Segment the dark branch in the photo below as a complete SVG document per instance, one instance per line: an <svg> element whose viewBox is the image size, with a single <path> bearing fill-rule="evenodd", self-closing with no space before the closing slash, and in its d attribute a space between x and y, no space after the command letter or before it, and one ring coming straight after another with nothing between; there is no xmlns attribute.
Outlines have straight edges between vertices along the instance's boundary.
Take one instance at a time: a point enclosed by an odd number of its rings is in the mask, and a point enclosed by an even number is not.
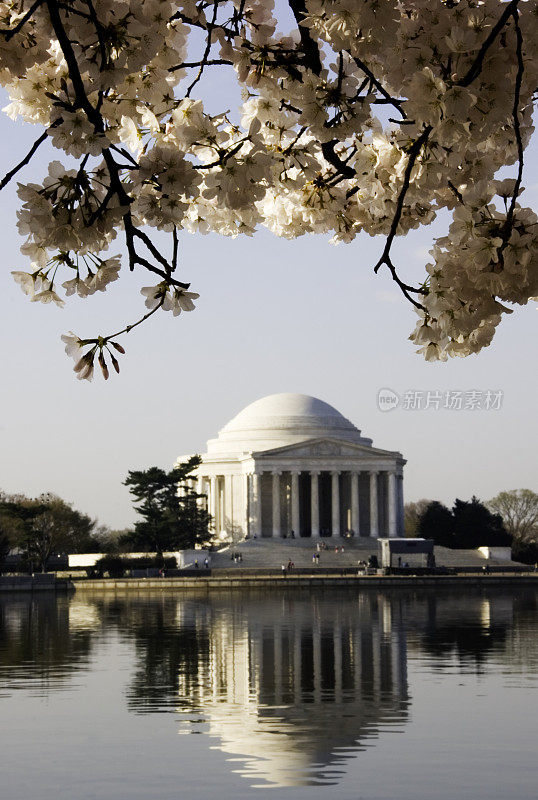
<svg viewBox="0 0 538 800"><path fill-rule="evenodd" d="M45 131L35 142L27 154L18 165L8 172L0 182L0 189L1 191L21 169L28 164L39 147L48 137L47 131Z"/></svg>
<svg viewBox="0 0 538 800"><path fill-rule="evenodd" d="M304 0L288 0L290 6L298 26L301 42L306 59L307 66L317 75L321 74L322 66L318 45L312 37L308 28L303 24L303 20L307 13L306 5Z"/></svg>
<svg viewBox="0 0 538 800"><path fill-rule="evenodd" d="M336 139L331 141L322 143L321 148L324 158L342 175L346 178L351 179L356 177L356 171L339 158L335 151L335 145L339 142Z"/></svg>
<svg viewBox="0 0 538 800"><path fill-rule="evenodd" d="M389 269L393 279L398 285L407 299L417 308L424 308L410 294L411 292L417 294L425 294L425 290L422 287L416 288L402 282L398 276L395 268L390 256L390 252L398 227L403 211L405 197L410 185L412 171L418 157L432 130L431 126L426 126L419 137L414 141L409 150L408 160L403 180L403 184L398 197L396 209L382 255L374 268L376 274L384 263Z"/></svg>
<svg viewBox="0 0 538 800"><path fill-rule="evenodd" d="M517 144L518 156L518 172L514 189L506 221L507 236L509 237L509 232L511 228L517 199L522 182L524 163L523 144L522 140L519 116L519 109L524 66L522 51L523 51L523 39L521 29L519 23L519 13L515 6L512 12L516 33L516 48L518 67L515 83L514 93L513 116L514 130Z"/></svg>
<svg viewBox="0 0 538 800"><path fill-rule="evenodd" d="M352 57L356 65L369 79L382 96L385 102L392 105L397 109L405 120L406 115L402 108L402 101L391 96L372 72L362 60L356 57ZM378 102L383 102L379 100Z"/></svg>
<svg viewBox="0 0 538 800"><path fill-rule="evenodd" d="M158 275L168 283L183 289L187 289L189 285L175 280L171 276L172 268L155 247L148 236L134 225L129 208L133 200L126 191L121 179L118 165L110 149L105 147L101 152L110 177L110 189L117 195L120 205L128 208L123 218L130 267L132 271L137 264ZM82 108L97 132L103 132L105 128L104 121L100 112L92 105L87 96L74 50L62 22L56 0L47 0L47 5L51 22L66 61L71 81L75 94L77 107ZM136 237L141 240L161 267L156 266L138 253L135 244Z"/></svg>
<svg viewBox="0 0 538 800"><path fill-rule="evenodd" d="M0 34L4 35L6 42L10 41L23 27L26 23L31 17L38 8L43 4L45 0L35 0L35 1L25 15L21 19L14 28L0 31Z"/></svg>
<svg viewBox="0 0 538 800"><path fill-rule="evenodd" d="M204 66L225 65L232 66L234 62L224 59L208 59L204 62L200 61L196 62L184 62L168 69L169 72L174 72L182 69L193 68Z"/></svg>
<svg viewBox="0 0 538 800"><path fill-rule="evenodd" d="M212 35L216 22L218 11L218 2L214 3L213 15L211 20L207 25L207 39L206 46L198 73L196 77L189 86L185 94L185 97L189 97L192 90L200 80L201 78L212 47Z"/></svg>
<svg viewBox="0 0 538 800"><path fill-rule="evenodd" d="M473 63L464 77L457 84L464 87L469 86L481 72L484 60L487 52L518 6L519 0L511 0L506 6L496 25L492 29L490 33L482 45Z"/></svg>

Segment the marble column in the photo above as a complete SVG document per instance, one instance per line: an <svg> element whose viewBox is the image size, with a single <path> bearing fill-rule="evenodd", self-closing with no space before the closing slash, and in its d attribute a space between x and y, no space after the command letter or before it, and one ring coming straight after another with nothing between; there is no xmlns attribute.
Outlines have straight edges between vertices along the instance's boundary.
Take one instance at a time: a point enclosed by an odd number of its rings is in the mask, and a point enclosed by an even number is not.
<svg viewBox="0 0 538 800"><path fill-rule="evenodd" d="M340 528L340 503L339 480L340 473L337 471L332 471L331 475L332 487L331 509L332 513L332 523L331 536L336 537L340 536L341 533Z"/></svg>
<svg viewBox="0 0 538 800"><path fill-rule="evenodd" d="M233 502L234 498L234 475L226 475L224 478L224 482L223 503L221 527L230 535L235 539L235 523Z"/></svg>
<svg viewBox="0 0 538 800"><path fill-rule="evenodd" d="M280 477L281 473L275 470L272 474L272 534L273 538L277 538L281 536L281 520L280 497Z"/></svg>
<svg viewBox="0 0 538 800"><path fill-rule="evenodd" d="M261 538L262 534L262 513L261 490L261 475L257 473L253 473L251 477L252 495L252 535Z"/></svg>
<svg viewBox="0 0 538 800"><path fill-rule="evenodd" d="M198 508L206 510L207 506L207 499L205 489L205 476L198 476L196 484L196 493L199 495L196 501Z"/></svg>
<svg viewBox="0 0 538 800"><path fill-rule="evenodd" d="M403 538L405 534L404 529L404 504L403 481L403 474L399 473L401 474L397 474L398 503L397 528L397 535Z"/></svg>
<svg viewBox="0 0 538 800"><path fill-rule="evenodd" d="M217 477L213 475L210 478L210 495L209 499L210 507L210 513L212 517L212 522L214 531L218 533L217 520L218 505L217 504Z"/></svg>
<svg viewBox="0 0 538 800"><path fill-rule="evenodd" d="M311 538L320 538L319 509L319 471L311 471Z"/></svg>
<svg viewBox="0 0 538 800"><path fill-rule="evenodd" d="M296 538L300 538L300 515L299 492L299 472L295 471L291 471L291 527L294 532Z"/></svg>
<svg viewBox="0 0 538 800"><path fill-rule="evenodd" d="M359 472L353 471L355 472L351 472L351 528L354 533L355 537L360 537L359 497Z"/></svg>
<svg viewBox="0 0 538 800"><path fill-rule="evenodd" d="M243 521L242 519L243 535L247 538L250 534L250 528L249 524L250 508L249 475L245 473L242 477L243 485L243 489L242 493L243 497Z"/></svg>
<svg viewBox="0 0 538 800"><path fill-rule="evenodd" d="M379 537L378 514L377 479L378 473L375 471L370 471L370 537L377 538Z"/></svg>
<svg viewBox="0 0 538 800"><path fill-rule="evenodd" d="M388 471L388 534L391 538L397 536L397 511L398 501L397 492L396 473L393 471Z"/></svg>

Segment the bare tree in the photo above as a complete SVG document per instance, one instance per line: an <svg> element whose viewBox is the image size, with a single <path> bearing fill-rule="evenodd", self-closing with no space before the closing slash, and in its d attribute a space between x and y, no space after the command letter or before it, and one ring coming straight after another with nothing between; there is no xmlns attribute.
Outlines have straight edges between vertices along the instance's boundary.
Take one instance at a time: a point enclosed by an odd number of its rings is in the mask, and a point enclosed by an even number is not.
<svg viewBox="0 0 538 800"><path fill-rule="evenodd" d="M417 501L406 503L404 507L404 528L406 537L414 537L418 536L418 526L419 520L431 501L426 499L421 499Z"/></svg>
<svg viewBox="0 0 538 800"><path fill-rule="evenodd" d="M533 539L538 538L538 494L529 489L520 489L501 492L487 503L489 508L502 516L506 530L514 537L525 539Z"/></svg>

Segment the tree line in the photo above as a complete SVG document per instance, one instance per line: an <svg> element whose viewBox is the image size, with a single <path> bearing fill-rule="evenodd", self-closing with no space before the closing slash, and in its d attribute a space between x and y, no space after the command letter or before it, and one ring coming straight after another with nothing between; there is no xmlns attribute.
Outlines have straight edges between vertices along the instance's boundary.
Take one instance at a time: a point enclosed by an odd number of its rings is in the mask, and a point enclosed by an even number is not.
<svg viewBox="0 0 538 800"><path fill-rule="evenodd" d="M53 556L70 553L101 552L112 555L130 551L155 552L160 560L164 551L185 549L208 544L211 538L210 528L211 518L200 499L204 496L195 491L192 473L201 462L200 456L194 456L168 472L157 467L152 467L144 471L130 471L124 483L129 489L133 497L135 509L139 517L132 529L114 531L98 524L97 520L73 508L71 504L51 493L42 494L36 498L29 498L22 494L11 495L0 493L0 564L5 563L8 555L15 554L18 566L31 571L37 570L44 571Z"/></svg>
<svg viewBox="0 0 538 800"><path fill-rule="evenodd" d="M453 548L475 548L481 546L510 546L512 550L512 559L526 563L538 563L538 494L529 489L502 491L495 497L483 504L475 495L470 501L456 499L451 509L436 500L423 500L407 503L405 507L405 536L417 536L434 540L437 545Z"/></svg>
<svg viewBox="0 0 538 800"><path fill-rule="evenodd" d="M120 531L110 530L53 493L45 493L36 498L29 498L22 494L10 495L0 492L0 567L9 554L16 554L19 566L27 569L44 571L53 556L70 553L97 552L113 555L134 551L155 553L158 561L162 561L164 552L209 545L212 541L211 518L205 507L204 496L195 490L193 473L202 461L198 455L168 471L157 467L129 472L124 484L129 488L138 517L133 528ZM470 501L456 499L451 509L439 501L421 500L405 505L405 536L419 536L434 540L437 545L453 548L475 548L481 546L511 546L513 559L527 563L538 563L538 494L528 489L502 492L485 504L473 496Z"/></svg>

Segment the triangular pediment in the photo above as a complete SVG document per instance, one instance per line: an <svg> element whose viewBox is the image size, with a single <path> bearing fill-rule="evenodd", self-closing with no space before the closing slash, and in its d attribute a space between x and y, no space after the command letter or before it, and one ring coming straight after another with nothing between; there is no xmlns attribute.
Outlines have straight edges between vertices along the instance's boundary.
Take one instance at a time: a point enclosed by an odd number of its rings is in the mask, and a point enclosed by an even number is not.
<svg viewBox="0 0 538 800"><path fill-rule="evenodd" d="M380 456L401 456L397 452L377 449L370 446L357 443L348 442L333 438L318 438L297 443L252 453L252 457L262 459L266 457L271 458L278 457L284 460L295 458L329 458L333 457L340 458L351 457L372 458Z"/></svg>

